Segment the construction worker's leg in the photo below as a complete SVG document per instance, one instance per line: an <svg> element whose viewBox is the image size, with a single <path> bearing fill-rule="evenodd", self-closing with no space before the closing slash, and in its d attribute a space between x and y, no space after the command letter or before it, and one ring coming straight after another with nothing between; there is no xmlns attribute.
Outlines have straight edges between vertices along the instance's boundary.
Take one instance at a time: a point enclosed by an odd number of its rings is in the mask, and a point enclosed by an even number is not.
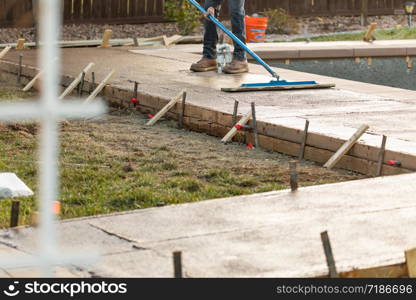
<svg viewBox="0 0 416 300"><path fill-rule="evenodd" d="M218 42L218 36L217 29L215 24L209 20L204 20L204 27L205 31L204 34L204 38L203 57L211 59L216 58L216 46ZM210 7L216 8L217 17L219 13L220 7L223 1L224 0L205 0L204 6L206 10Z"/></svg>
<svg viewBox="0 0 416 300"><path fill-rule="evenodd" d="M244 19L245 17L245 0L228 0L229 6L230 16L232 27L232 31L241 41L246 42L245 25ZM240 46L234 42L235 51L234 49L234 58L240 61L244 61L247 59L245 50Z"/></svg>

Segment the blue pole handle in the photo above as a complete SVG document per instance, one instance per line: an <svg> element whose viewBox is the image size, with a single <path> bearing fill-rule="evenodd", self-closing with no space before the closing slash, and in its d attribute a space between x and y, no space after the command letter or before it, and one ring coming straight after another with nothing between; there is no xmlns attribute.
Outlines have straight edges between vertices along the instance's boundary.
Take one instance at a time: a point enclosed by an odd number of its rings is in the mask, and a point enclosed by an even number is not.
<svg viewBox="0 0 416 300"><path fill-rule="evenodd" d="M226 34L231 38L249 54L260 64L274 77L279 80L279 75L265 62L255 53L250 49L236 36L230 31L220 22L213 16L212 15L207 13L207 12L199 3L194 0L188 0L190 3L194 5L197 9L203 13L203 14L208 15L209 20L210 20L214 23Z"/></svg>

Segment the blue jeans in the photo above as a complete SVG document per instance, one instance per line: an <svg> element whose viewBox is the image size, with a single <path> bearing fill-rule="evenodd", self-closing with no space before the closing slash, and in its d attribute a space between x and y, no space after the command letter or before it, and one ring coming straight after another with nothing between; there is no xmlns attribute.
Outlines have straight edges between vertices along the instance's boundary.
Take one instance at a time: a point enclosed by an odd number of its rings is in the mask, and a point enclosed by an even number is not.
<svg viewBox="0 0 416 300"><path fill-rule="evenodd" d="M228 0L230 16L232 27L232 31L242 42L246 43L244 18L245 16L245 10L244 8L245 0ZM204 39L203 56L206 58L216 58L216 48L218 41L218 36L217 29L215 24L209 20L205 20L204 23L205 30ZM234 42L234 58L243 61L247 59L245 50L240 46ZM210 7L215 7L218 13L223 0L205 0L204 8L208 9Z"/></svg>

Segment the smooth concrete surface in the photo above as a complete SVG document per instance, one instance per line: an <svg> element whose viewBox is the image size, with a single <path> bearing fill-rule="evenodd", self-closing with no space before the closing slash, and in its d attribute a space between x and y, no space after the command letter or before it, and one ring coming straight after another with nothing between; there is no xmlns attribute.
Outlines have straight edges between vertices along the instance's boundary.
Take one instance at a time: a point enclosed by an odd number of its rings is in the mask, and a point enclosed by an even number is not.
<svg viewBox="0 0 416 300"><path fill-rule="evenodd" d="M140 210L125 213L64 221L59 224L59 233L62 249L76 248L82 251L91 251L94 247L102 253L100 261L95 266L81 267L79 272L96 276L169 277L173 277L172 252L182 250L185 275L189 277L308 277L325 276L328 272L320 237L321 232L328 230L337 266L340 272L371 267L377 267L404 262L404 251L416 247L416 238L412 231L416 223L416 205L414 201L416 174L411 174L303 188L294 193L288 190L254 195L206 201L197 203ZM36 236L34 228L27 228L6 242L15 246L15 251L34 252Z"/></svg>

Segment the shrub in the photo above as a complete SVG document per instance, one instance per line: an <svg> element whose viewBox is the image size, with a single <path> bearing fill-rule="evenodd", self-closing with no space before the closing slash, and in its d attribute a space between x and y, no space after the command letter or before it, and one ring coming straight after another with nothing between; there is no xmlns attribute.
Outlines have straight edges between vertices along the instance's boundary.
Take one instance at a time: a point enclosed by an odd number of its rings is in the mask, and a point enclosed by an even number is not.
<svg viewBox="0 0 416 300"><path fill-rule="evenodd" d="M170 20L175 22L183 35L188 35L194 32L196 28L200 25L200 13L194 8L192 4L185 0L166 0L165 2L164 13L165 17Z"/></svg>
<svg viewBox="0 0 416 300"><path fill-rule="evenodd" d="M299 26L295 18L289 15L284 8L279 8L277 9L268 9L262 13L268 18L268 28L267 33L278 34L294 34L299 32Z"/></svg>

